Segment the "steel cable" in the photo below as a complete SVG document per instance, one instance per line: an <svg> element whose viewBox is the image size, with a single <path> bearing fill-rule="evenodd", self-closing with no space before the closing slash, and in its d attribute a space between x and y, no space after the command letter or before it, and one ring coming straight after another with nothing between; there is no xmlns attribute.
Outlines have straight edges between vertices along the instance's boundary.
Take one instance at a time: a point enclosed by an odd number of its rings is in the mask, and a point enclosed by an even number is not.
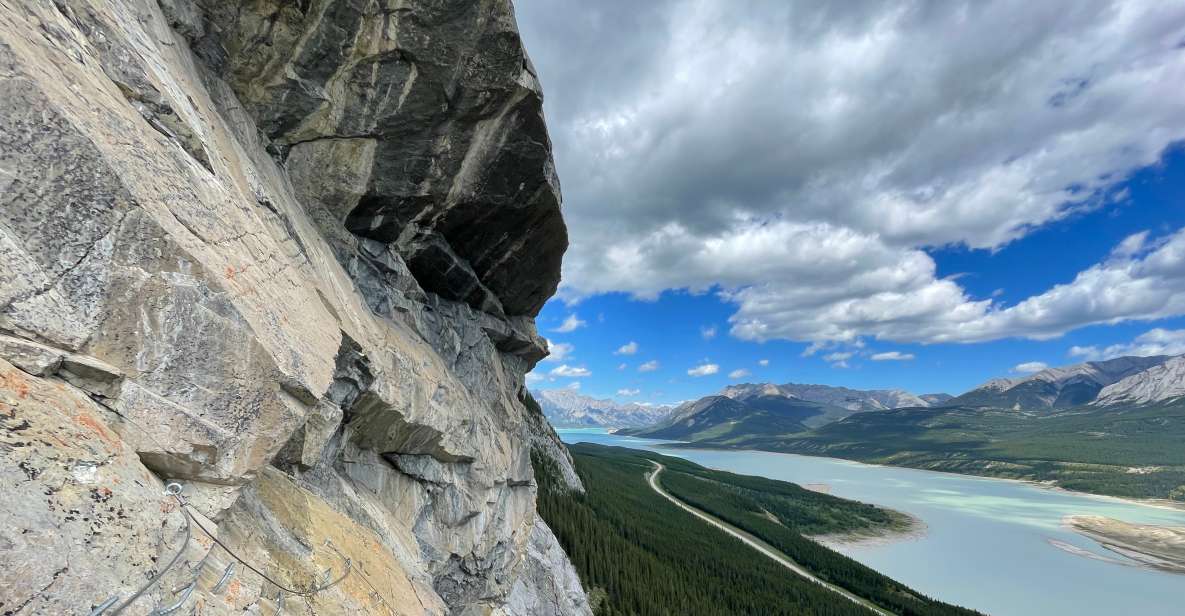
<svg viewBox="0 0 1185 616"><path fill-rule="evenodd" d="M180 559L184 555L192 535L191 528L191 516L181 508L185 521L185 539L177 553L167 565L151 579L148 583L112 612L112 616L117 616L160 580ZM180 484L170 483L166 488L165 494L178 499L181 489Z"/></svg>

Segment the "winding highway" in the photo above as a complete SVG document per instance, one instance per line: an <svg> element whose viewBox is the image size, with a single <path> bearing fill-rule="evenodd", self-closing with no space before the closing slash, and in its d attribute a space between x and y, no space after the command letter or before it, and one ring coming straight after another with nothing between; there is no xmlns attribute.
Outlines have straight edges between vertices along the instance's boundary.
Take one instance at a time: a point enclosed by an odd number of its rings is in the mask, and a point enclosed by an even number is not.
<svg viewBox="0 0 1185 616"><path fill-rule="evenodd" d="M840 587L822 580L781 553L750 534L727 523L706 512L691 506L665 491L658 482L658 477L666 469L661 463L651 460L656 468L647 475L649 483L653 490L680 508L736 538L800 576L820 585L882 616L895 616L890 612L886 611L865 599L861 598Z"/></svg>

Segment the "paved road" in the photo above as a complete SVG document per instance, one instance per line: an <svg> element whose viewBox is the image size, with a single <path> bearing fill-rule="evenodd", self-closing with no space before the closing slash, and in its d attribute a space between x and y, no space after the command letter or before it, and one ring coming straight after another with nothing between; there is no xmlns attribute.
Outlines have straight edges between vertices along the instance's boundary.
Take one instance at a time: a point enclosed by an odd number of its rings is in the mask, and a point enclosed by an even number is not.
<svg viewBox="0 0 1185 616"><path fill-rule="evenodd" d="M840 587L821 580L806 569L747 533L701 510L687 504L668 493L658 483L658 476L666 468L661 464L652 460L656 467L654 471L648 474L648 481L653 490L685 511L718 528L736 538L795 573L873 611L881 616L895 616L890 612L886 611Z"/></svg>

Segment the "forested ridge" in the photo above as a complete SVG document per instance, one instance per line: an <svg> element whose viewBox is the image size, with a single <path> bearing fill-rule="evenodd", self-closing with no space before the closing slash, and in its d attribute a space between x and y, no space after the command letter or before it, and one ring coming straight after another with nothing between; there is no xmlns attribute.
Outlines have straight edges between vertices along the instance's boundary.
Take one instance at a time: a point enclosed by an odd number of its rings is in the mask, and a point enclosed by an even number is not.
<svg viewBox="0 0 1185 616"><path fill-rule="evenodd" d="M895 512L808 491L789 483L713 471L683 460L629 449L581 444L569 446L587 493L579 494L564 489L551 462L539 457L534 459L539 487L537 508L572 559L599 616L780 614L809 615L870 615L874 612L793 573L734 538L687 513L651 490L645 476L655 467L651 459L661 460L669 469L662 476L663 485L673 493L696 493L704 505L732 514L719 503L733 500L762 510L756 516L784 530L784 535L756 525L769 538L749 530L803 564L820 565L819 575L902 615L968 615L974 612L932 601L877 573L800 535L799 529L808 529L811 534L900 527L904 519Z"/></svg>
<svg viewBox="0 0 1185 616"><path fill-rule="evenodd" d="M1185 404L1180 401L1132 409L1092 408L1039 412L964 407L899 409L859 414L802 434L756 433L724 440L694 443L695 447L714 446L817 455L941 471L1050 482L1067 489L1126 498L1165 498L1185 502Z"/></svg>

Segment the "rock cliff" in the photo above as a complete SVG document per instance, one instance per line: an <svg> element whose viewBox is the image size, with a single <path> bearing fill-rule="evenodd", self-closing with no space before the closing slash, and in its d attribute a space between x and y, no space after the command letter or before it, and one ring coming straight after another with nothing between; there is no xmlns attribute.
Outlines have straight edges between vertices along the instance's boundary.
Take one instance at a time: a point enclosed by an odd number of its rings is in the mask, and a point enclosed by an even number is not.
<svg viewBox="0 0 1185 616"><path fill-rule="evenodd" d="M555 538L535 513L531 450L556 458L574 490L581 489L569 459L523 385L523 374L547 353L532 319L555 289L567 240L536 76L519 40L509 0L19 0L0 4L0 487L0 614L140 613L179 605L175 613L590 614L580 582ZM182 486L179 497L164 494L169 481Z"/></svg>

